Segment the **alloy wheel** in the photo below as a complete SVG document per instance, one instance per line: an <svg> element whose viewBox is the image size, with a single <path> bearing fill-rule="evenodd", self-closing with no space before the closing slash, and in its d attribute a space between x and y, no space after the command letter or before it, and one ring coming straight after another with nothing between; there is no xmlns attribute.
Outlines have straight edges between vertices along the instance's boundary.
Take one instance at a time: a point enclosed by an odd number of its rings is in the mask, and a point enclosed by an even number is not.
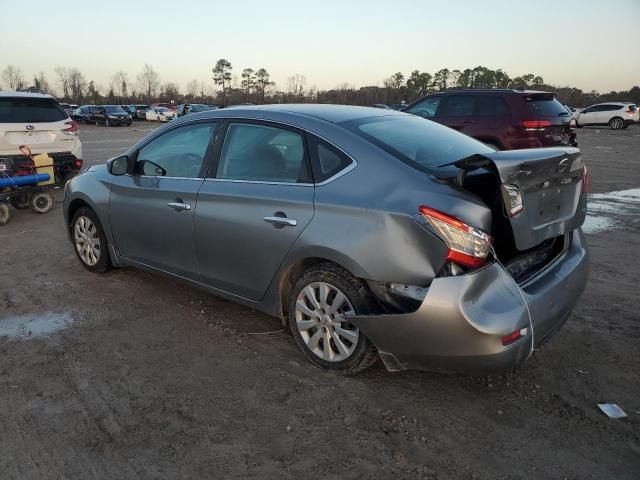
<svg viewBox="0 0 640 480"><path fill-rule="evenodd" d="M313 282L302 289L296 300L295 315L296 325L303 340L310 351L323 360L329 362L340 362L350 357L356 349L359 338L359 330L350 324L347 319L349 315L355 315L355 311L344 293L331 284L323 282Z"/></svg>
<svg viewBox="0 0 640 480"><path fill-rule="evenodd" d="M77 218L74 229L74 240L77 251L82 261L89 266L95 266L100 259L101 253L101 249L100 240L97 227L87 216L81 216Z"/></svg>
<svg viewBox="0 0 640 480"><path fill-rule="evenodd" d="M611 121L610 125L612 129L620 129L622 128L624 124L622 119L616 118L612 120Z"/></svg>

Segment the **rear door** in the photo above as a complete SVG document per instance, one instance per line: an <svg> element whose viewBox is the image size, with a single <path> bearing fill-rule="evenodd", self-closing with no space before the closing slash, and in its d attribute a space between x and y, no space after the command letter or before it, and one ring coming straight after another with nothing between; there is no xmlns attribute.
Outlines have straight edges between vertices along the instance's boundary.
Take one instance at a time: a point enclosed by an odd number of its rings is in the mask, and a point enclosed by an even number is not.
<svg viewBox="0 0 640 480"><path fill-rule="evenodd" d="M262 298L287 253L313 216L314 187L311 178L304 132L278 124L261 122L231 121L228 125L217 164L200 189L195 217L195 243L203 282L220 289L255 301Z"/></svg>
<svg viewBox="0 0 640 480"><path fill-rule="evenodd" d="M20 154L19 145L28 145L34 153L71 151L77 141L77 131L72 128L71 120L53 98L41 97L0 97L0 154L14 155Z"/></svg>
<svg viewBox="0 0 640 480"><path fill-rule="evenodd" d="M217 124L211 122L199 122L174 128L149 141L132 157L135 161L129 174L113 177L110 200L110 222L115 244L120 256L192 279L199 278L198 265L193 237L193 227L198 191L202 185L205 171L212 152L212 138Z"/></svg>

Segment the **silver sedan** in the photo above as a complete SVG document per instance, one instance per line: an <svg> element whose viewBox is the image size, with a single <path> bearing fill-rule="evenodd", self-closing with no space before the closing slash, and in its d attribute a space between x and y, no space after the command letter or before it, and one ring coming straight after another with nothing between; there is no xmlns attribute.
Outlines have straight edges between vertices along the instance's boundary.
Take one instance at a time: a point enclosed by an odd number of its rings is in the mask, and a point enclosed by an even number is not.
<svg viewBox="0 0 640 480"><path fill-rule="evenodd" d="M283 319L303 353L317 367L354 374L381 358L388 369L438 369L486 372L508 369L529 357L533 350L553 335L570 315L587 280L588 256L581 228L586 212L587 171L577 148L559 148L500 152L448 128L408 114L373 108L326 105L280 105L216 110L183 117L156 130L122 155L71 180L65 188L64 214L74 250L83 266L96 273L127 264L182 279L198 287Z"/></svg>

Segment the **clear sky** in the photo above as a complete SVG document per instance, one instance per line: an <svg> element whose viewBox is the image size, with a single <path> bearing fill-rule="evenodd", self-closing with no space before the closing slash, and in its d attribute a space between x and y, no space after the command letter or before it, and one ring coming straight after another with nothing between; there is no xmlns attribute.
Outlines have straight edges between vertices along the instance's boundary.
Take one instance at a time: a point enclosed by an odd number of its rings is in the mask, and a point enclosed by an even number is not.
<svg viewBox="0 0 640 480"><path fill-rule="evenodd" d="M0 10L0 71L10 64L20 67L28 79L42 69L53 84L55 66L79 67L85 77L106 88L114 71L125 70L132 81L147 62L160 73L162 82L175 82L183 89L190 80L206 81L212 87L211 70L217 59L225 57L232 63L234 76L246 67L267 69L280 88L285 89L287 76L297 73L307 76L307 87L332 88L345 82L358 86L381 84L382 80L399 70L407 76L414 69L433 73L441 68L460 69L481 65L506 71L511 77L531 72L542 76L549 83L603 91L627 89L640 83L640 0L453 0L449 1L415 0L278 0L266 1L244 0L129 0L85 1L3 0Z"/></svg>

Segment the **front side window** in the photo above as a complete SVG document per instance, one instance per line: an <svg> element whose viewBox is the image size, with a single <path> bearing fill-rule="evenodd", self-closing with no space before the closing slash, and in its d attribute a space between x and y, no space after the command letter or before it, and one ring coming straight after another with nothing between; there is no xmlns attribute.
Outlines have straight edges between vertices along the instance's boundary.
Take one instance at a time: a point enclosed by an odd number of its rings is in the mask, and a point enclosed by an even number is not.
<svg viewBox="0 0 640 480"><path fill-rule="evenodd" d="M199 177L205 155L215 129L215 123L198 123L177 128L166 132L143 147L137 155L136 168L136 173L151 176L159 176L193 178Z"/></svg>
<svg viewBox="0 0 640 480"><path fill-rule="evenodd" d="M304 142L301 134L285 129L265 125L253 124L231 123L228 128L217 170L216 178L221 179L291 183L305 183L309 181L309 175L305 157Z"/></svg>
<svg viewBox="0 0 640 480"><path fill-rule="evenodd" d="M424 99L406 110L409 113L420 116L424 118L431 118L435 116L442 99L442 96L435 96Z"/></svg>

